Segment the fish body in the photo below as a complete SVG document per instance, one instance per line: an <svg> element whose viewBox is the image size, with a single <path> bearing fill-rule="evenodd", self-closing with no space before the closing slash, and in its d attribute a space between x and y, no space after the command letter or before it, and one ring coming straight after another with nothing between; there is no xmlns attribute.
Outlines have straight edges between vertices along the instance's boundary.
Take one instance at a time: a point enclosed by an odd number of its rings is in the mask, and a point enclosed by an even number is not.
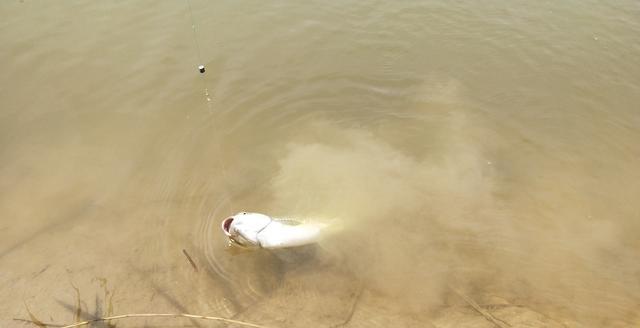
<svg viewBox="0 0 640 328"><path fill-rule="evenodd" d="M229 239L231 243L246 247L255 247L272 249L294 247L316 243L319 239L323 226L317 224L301 223L290 220L284 220L273 218L263 214L255 213L240 212L223 220L221 226L224 233Z"/></svg>

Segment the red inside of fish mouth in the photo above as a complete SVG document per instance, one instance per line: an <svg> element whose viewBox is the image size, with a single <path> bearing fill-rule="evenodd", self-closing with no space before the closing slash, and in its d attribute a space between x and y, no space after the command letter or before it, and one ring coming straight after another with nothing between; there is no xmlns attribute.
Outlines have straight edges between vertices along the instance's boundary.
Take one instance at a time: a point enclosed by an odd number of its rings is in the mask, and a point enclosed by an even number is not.
<svg viewBox="0 0 640 328"><path fill-rule="evenodd" d="M230 234L229 230L230 228L230 226L234 219L233 217L228 217L230 218L225 219L222 224L223 230L228 234Z"/></svg>

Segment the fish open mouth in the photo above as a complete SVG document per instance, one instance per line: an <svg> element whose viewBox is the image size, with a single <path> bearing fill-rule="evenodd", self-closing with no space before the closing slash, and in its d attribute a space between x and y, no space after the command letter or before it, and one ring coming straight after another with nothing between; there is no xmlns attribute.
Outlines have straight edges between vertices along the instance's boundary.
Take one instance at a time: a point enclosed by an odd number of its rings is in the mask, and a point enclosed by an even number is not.
<svg viewBox="0 0 640 328"><path fill-rule="evenodd" d="M232 223L234 219L233 217L229 217L223 221L221 225L222 229L227 236L230 237L231 237L230 229L231 223Z"/></svg>

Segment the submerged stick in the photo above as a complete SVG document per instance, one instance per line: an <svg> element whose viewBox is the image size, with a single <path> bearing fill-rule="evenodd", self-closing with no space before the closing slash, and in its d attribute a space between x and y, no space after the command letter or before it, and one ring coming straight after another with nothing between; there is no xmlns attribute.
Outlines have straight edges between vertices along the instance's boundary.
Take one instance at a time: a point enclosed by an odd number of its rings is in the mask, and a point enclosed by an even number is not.
<svg viewBox="0 0 640 328"><path fill-rule="evenodd" d="M196 273L197 272L199 271L197 266L191 257L186 250L187 249L182 249L183 254L184 254L194 269Z"/></svg>
<svg viewBox="0 0 640 328"><path fill-rule="evenodd" d="M332 328L335 328L344 326L348 324L351 320L355 312L357 305L358 304L364 289L364 284L365 283L361 282L360 283L357 290L354 295L352 304L347 315L347 316L344 321L339 324L332 326Z"/></svg>
<svg viewBox="0 0 640 328"><path fill-rule="evenodd" d="M448 287L458 295L473 308L483 316L485 317L485 319L491 322L497 326L501 328L508 328L512 326L498 319L490 313L478 305L475 301L465 294L459 290L451 286Z"/></svg>
<svg viewBox="0 0 640 328"><path fill-rule="evenodd" d="M197 315L180 313L174 314L167 314L145 313L140 314L128 314L99 318L76 323L64 326L61 328L70 328L77 327L90 324L96 322L114 320L128 318L151 317L180 317L197 319L210 320L220 321L249 327L260 328L268 328L268 327L256 324L231 319L221 318L223 317L207 316Z"/></svg>

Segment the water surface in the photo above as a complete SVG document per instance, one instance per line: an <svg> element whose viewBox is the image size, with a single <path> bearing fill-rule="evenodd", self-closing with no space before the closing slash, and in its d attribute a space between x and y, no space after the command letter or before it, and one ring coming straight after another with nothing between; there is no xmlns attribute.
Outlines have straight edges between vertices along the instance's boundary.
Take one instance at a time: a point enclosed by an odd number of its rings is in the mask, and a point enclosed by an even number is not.
<svg viewBox="0 0 640 328"><path fill-rule="evenodd" d="M110 2L70 1L62 3L24 0L0 2L0 294L0 325L22 326L12 318L30 319L28 310L42 322L65 323L112 314L181 312L229 317L275 327L385 327L389 326L492 327L465 299L470 299L504 323L537 327L632 327L640 324L640 238L640 110L640 7L636 1L479 1L362 1ZM244 252L228 249L218 225L226 216L242 211L255 211L277 216L319 220L332 225L331 233L317 247L290 252ZM117 326L214 326L218 324L182 319L126 319ZM206 64L206 74L197 73L199 64ZM185 257L183 249L193 258L195 269Z"/></svg>

